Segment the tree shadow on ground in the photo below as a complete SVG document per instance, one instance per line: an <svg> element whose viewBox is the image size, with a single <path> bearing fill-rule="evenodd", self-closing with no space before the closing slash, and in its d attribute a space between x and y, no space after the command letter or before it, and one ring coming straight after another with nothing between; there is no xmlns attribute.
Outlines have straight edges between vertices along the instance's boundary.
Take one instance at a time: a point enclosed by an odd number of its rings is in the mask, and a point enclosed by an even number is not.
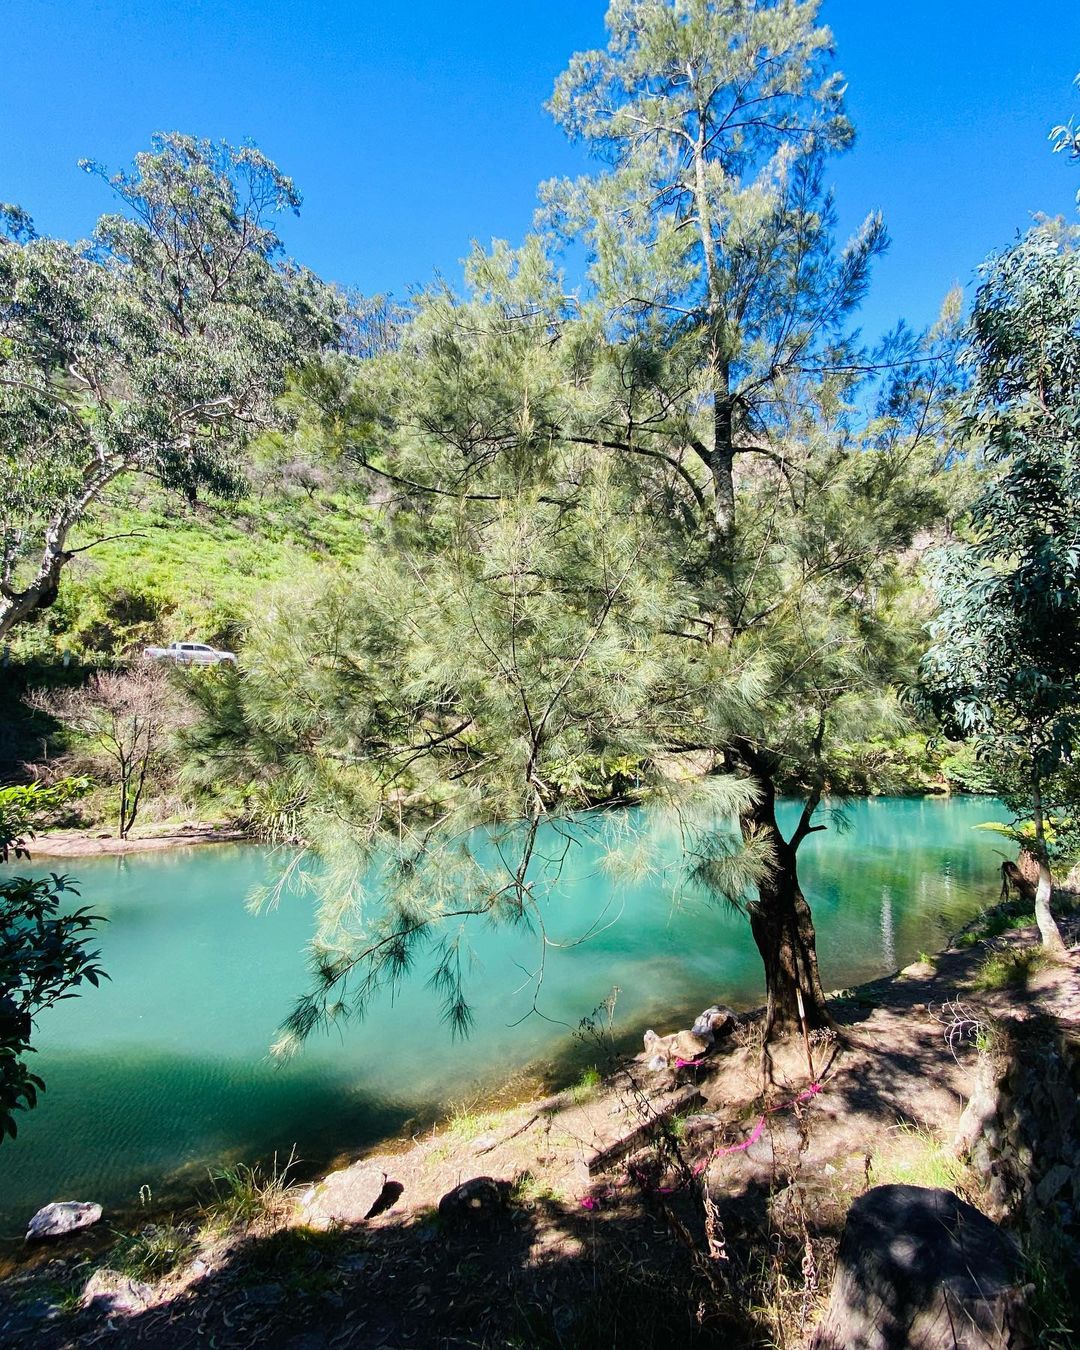
<svg viewBox="0 0 1080 1350"><path fill-rule="evenodd" d="M33 1343L44 1350L95 1344L105 1332L110 1346L280 1347L284 1350L319 1350L323 1347L421 1346L449 1350L522 1346L544 1350L607 1350L613 1347L751 1347L769 1343L761 1318L738 1297L726 1297L708 1273L700 1209L686 1193L643 1202L637 1193L604 1201L593 1211L550 1197L515 1203L475 1220L445 1219L432 1212L321 1232L295 1227L239 1239L213 1267L169 1302L132 1315L109 1318L95 1310L77 1312L34 1330ZM765 1218L768 1194L752 1186L730 1210L732 1234L750 1234Z"/></svg>

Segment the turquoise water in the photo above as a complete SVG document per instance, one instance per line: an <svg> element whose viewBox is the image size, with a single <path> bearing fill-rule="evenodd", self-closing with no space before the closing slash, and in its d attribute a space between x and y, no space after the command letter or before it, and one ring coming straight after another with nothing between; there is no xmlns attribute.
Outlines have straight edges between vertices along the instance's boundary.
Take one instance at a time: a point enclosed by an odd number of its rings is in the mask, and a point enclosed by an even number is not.
<svg viewBox="0 0 1080 1350"><path fill-rule="evenodd" d="M656 871L626 881L601 864L605 840L584 834L570 850L546 913L549 947L535 1016L536 939L525 932L479 928L471 937L469 988L477 1017L472 1039L454 1044L422 976L373 1005L363 1023L315 1038L295 1060L280 1066L267 1056L279 1023L306 982L304 947L312 929L311 898L286 897L278 909L254 916L244 906L248 893L280 871L281 857L259 847L208 847L103 859L45 860L21 872L63 870L78 878L83 900L109 919L99 943L111 981L42 1015L34 1067L49 1085L37 1110L22 1117L17 1141L0 1145L0 1234L13 1233L40 1204L59 1198L93 1199L114 1207L131 1206L145 1184L157 1201L168 1201L205 1182L208 1166L296 1150L310 1170L438 1113L530 1065L564 1073L590 1056L575 1028L617 986L615 1030L630 1039L648 1025L670 1031L713 1000L751 1007L763 998L761 966L744 917L674 890ZM942 940L997 894L998 839L972 826L1002 816L996 804L977 799L878 799L848 804L849 831L812 835L799 854L804 887L815 913L824 986L842 987L891 971ZM649 824L651 856L674 865L681 847L671 823ZM598 931L581 945L569 945L594 926Z"/></svg>

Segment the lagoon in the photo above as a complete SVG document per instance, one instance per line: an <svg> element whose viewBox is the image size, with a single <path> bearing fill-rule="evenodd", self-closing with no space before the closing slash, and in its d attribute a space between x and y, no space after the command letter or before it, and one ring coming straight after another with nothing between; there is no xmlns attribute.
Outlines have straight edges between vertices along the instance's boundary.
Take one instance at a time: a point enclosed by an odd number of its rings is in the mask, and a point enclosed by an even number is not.
<svg viewBox="0 0 1080 1350"><path fill-rule="evenodd" d="M255 915L245 905L251 891L281 871L282 855L257 846L207 846L170 852L21 864L22 874L60 870L78 879L82 900L109 919L98 942L110 981L56 1007L40 1019L34 1068L48 1084L38 1109L21 1117L18 1140L0 1145L0 1236L16 1234L38 1206L52 1199L91 1199L122 1211L137 1206L141 1187L158 1204L178 1203L206 1183L208 1167L296 1152L308 1173L393 1135L410 1133L525 1069L561 1082L598 1056L578 1027L616 987L614 1033L629 1045L647 1025L672 1031L713 1000L748 1008L763 1000L761 967L745 917L661 881L657 873L623 877L602 865L606 844L602 830L582 832L568 855L545 912L551 946L536 1014L531 1015L538 948L529 933L482 927L470 934L469 990L477 1018L471 1039L454 1042L422 975L373 1004L364 1022L315 1037L294 1060L279 1065L268 1053L280 1022L306 984L305 948L313 928L311 896L286 896L278 908ZM801 875L817 924L824 987L848 986L884 974L939 946L979 908L997 898L1001 840L975 825L1005 818L1000 804L983 798L871 799L844 804L849 829L812 835L800 851ZM680 850L678 830L630 812L656 856L675 868ZM573 945L593 925L595 936Z"/></svg>

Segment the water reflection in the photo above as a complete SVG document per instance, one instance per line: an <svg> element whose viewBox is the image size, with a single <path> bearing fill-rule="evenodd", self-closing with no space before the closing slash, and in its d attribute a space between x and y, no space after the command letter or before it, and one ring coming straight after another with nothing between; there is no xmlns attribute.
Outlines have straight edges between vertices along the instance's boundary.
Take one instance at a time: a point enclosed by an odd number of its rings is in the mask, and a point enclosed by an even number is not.
<svg viewBox="0 0 1080 1350"><path fill-rule="evenodd" d="M881 918L880 922L882 939L882 964L888 968L895 968L896 956L895 936L893 918L893 903L890 888L886 886L882 888L881 905Z"/></svg>

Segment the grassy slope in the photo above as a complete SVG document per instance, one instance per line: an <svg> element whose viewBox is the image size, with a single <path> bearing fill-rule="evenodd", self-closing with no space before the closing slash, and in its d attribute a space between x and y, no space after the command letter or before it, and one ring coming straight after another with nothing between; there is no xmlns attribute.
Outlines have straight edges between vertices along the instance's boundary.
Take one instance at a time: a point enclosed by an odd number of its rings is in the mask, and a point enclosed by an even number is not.
<svg viewBox="0 0 1080 1350"><path fill-rule="evenodd" d="M74 543L76 547L102 535L135 534L141 537L113 539L76 558L67 569L56 606L14 634L10 647L16 661L35 657L47 662L68 651L79 662L115 657L147 643L189 639L225 643L237 642L247 613L263 604L268 593L313 565L345 566L363 549L367 509L347 493L253 495L238 502L191 507L153 487L129 488L118 494Z"/></svg>

